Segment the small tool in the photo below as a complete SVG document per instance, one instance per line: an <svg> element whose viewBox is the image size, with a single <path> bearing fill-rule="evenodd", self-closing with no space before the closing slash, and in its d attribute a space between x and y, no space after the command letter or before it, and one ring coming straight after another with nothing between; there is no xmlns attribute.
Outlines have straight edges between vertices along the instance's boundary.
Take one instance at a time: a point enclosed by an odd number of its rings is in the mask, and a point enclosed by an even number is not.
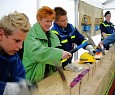
<svg viewBox="0 0 115 95"><path fill-rule="evenodd" d="M93 40L89 34L88 32L84 32L85 35L87 36L90 43L91 44L92 44L95 49L97 47ZM95 51L97 52L101 51L104 56L105 54L105 52L103 44L100 44L100 50L98 47Z"/></svg>

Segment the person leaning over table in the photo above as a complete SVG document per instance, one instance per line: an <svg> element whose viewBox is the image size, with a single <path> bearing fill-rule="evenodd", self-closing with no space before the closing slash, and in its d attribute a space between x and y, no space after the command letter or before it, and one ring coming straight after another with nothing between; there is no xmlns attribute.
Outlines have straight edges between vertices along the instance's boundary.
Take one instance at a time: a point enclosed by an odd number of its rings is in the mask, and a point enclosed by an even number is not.
<svg viewBox="0 0 115 95"><path fill-rule="evenodd" d="M52 32L56 34L60 40L60 42L62 45L63 50L68 51L72 50L74 48L74 44L78 45L78 46L84 43L86 40L83 35L79 33L78 29L75 27L70 23L68 23L67 11L61 7L55 7L54 10L56 13L55 20L51 29L52 31ZM71 64L69 63L72 63L72 58L69 59L62 63L63 70L64 69L66 69L71 71L71 70L73 71L75 67L76 66L74 66ZM88 50L91 55L95 55L95 50L91 44L86 45L88 46L82 47L87 50Z"/></svg>
<svg viewBox="0 0 115 95"><path fill-rule="evenodd" d="M38 9L36 17L37 21L30 30L27 36L25 41L24 42L24 46L23 63L26 70L26 78L32 82L33 83L34 83L38 82L42 80L48 76L55 72L56 66L55 68L55 63L61 65L60 61L62 60L60 59L67 59L71 57L71 53L65 51L61 49L55 48L61 46L58 38L54 33L50 32L50 28L55 17L55 11L49 7L48 6L44 6Z"/></svg>
<svg viewBox="0 0 115 95"><path fill-rule="evenodd" d="M2 17L0 20L0 95L21 95L18 93L23 92L23 88L27 87L26 85L26 81L22 80L25 79L25 70L23 65L17 53L22 47L22 44L30 28L30 23L28 18L25 14L17 12L12 12L14 13L11 13Z"/></svg>
<svg viewBox="0 0 115 95"><path fill-rule="evenodd" d="M107 11L104 16L105 17L105 21L100 24L101 36L101 40L103 40L109 36L114 32L115 32L114 26L112 22L110 22L111 16L111 12L109 11ZM109 50L109 49L111 45L112 44L109 44L105 46L105 49L108 50Z"/></svg>

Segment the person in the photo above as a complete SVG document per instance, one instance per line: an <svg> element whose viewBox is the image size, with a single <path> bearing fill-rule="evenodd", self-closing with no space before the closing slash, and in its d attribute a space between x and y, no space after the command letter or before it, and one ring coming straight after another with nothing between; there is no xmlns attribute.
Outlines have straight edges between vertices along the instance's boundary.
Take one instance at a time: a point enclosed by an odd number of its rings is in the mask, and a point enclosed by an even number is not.
<svg viewBox="0 0 115 95"><path fill-rule="evenodd" d="M19 95L19 93L23 91L22 87L26 87L26 83L23 79L25 79L25 70L23 65L17 53L22 47L22 44L30 28L30 23L26 15L22 13L16 12L16 11L14 12L2 17L0 20L0 95ZM23 82L21 81L23 80Z"/></svg>
<svg viewBox="0 0 115 95"><path fill-rule="evenodd" d="M102 40L108 37L109 36L115 31L114 26L112 22L110 22L111 16L111 12L109 11L107 11L104 16L105 17L105 21L100 24L101 36L101 40ZM108 44L105 48L107 50L109 50L109 46L110 47Z"/></svg>
<svg viewBox="0 0 115 95"><path fill-rule="evenodd" d="M24 47L23 62L24 66L26 70L26 78L32 82L32 83L36 83L40 81L54 73L56 70L56 64L60 65L61 67L61 62L60 64L61 59L67 59L71 57L71 53L65 51L61 49L56 48L60 46L61 46L58 38L55 34L50 31L50 28L54 19L55 15L55 11L49 7L48 6L44 6L38 9L36 17L37 21L30 30L24 42Z"/></svg>
<svg viewBox="0 0 115 95"><path fill-rule="evenodd" d="M115 32L113 33L109 36L100 42L99 42L98 46L99 44L103 44L104 46L105 47L109 45L109 44L113 44L115 41Z"/></svg>
<svg viewBox="0 0 115 95"><path fill-rule="evenodd" d="M55 33L58 37L60 40L60 42L62 46L63 50L69 51L73 49L74 47L73 43L74 45L74 43L78 45L78 46L82 44L86 41L83 35L80 34L76 27L75 28L72 24L68 23L67 12L66 10L61 7L55 7L54 10L56 13L55 20L51 29L53 33ZM62 63L62 66L65 70L65 68L68 69L69 69L69 66L71 70L70 64L67 63L71 63L72 59L72 58L69 59L66 61ZM91 54L94 55L94 49L92 45L88 44L87 46L83 47L85 49L89 51L90 51Z"/></svg>

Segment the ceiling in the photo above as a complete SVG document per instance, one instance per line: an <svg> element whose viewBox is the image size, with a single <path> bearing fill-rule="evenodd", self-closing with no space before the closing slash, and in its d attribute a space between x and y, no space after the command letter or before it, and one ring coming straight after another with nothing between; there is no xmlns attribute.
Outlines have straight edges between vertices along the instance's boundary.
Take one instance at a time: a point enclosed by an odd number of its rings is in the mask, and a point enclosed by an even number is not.
<svg viewBox="0 0 115 95"><path fill-rule="evenodd" d="M96 0L102 3L104 3L109 0Z"/></svg>

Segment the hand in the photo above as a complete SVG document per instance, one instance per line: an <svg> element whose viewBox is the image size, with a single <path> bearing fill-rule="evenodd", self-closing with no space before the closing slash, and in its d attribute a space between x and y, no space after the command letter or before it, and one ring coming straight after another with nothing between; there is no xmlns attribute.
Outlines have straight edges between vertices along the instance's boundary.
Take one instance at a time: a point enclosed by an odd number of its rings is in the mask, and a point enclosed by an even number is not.
<svg viewBox="0 0 115 95"><path fill-rule="evenodd" d="M98 48L102 48L99 46L103 45L103 42L99 42L98 44Z"/></svg>
<svg viewBox="0 0 115 95"><path fill-rule="evenodd" d="M72 57L72 54L66 51L63 51L62 55L62 59L68 59Z"/></svg>
<svg viewBox="0 0 115 95"><path fill-rule="evenodd" d="M29 82L25 80L21 80L19 83L21 90L19 94L20 95L32 95L31 90L30 92L29 86L31 86L33 85Z"/></svg>
<svg viewBox="0 0 115 95"><path fill-rule="evenodd" d="M96 52L92 45L87 45L85 49L89 51L89 55L90 54L94 56Z"/></svg>
<svg viewBox="0 0 115 95"><path fill-rule="evenodd" d="M89 52L90 55L94 56L96 52L95 49L90 49Z"/></svg>
<svg viewBox="0 0 115 95"><path fill-rule="evenodd" d="M6 84L3 95L31 95L31 91L29 89L30 84L27 83L30 83L25 80L21 80L20 82L10 82L6 83Z"/></svg>
<svg viewBox="0 0 115 95"><path fill-rule="evenodd" d="M7 82L4 90L3 95L18 95L19 94L21 90L19 84L16 82L8 82L8 84Z"/></svg>
<svg viewBox="0 0 115 95"><path fill-rule="evenodd" d="M114 44L109 44L110 49Z"/></svg>

